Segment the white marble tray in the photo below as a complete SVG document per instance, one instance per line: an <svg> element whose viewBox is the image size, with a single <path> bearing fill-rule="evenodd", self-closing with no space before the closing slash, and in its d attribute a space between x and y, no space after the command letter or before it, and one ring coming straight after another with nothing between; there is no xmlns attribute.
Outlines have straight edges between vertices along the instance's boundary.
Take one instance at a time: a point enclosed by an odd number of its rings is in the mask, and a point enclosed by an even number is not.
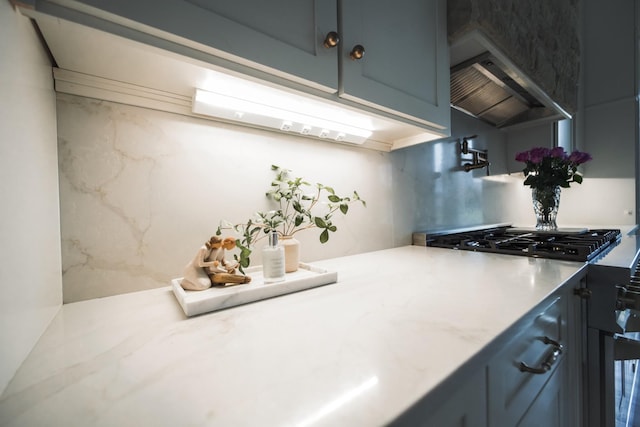
<svg viewBox="0 0 640 427"><path fill-rule="evenodd" d="M308 289L337 282L337 272L329 271L304 263L299 263L299 269L295 272L286 274L286 281L280 282L265 285L262 272L262 266L251 267L245 270L252 280L249 284L224 287L215 287L202 291L194 291L184 290L180 285L182 278L171 279L173 292L186 315L190 316L218 310L277 296Z"/></svg>

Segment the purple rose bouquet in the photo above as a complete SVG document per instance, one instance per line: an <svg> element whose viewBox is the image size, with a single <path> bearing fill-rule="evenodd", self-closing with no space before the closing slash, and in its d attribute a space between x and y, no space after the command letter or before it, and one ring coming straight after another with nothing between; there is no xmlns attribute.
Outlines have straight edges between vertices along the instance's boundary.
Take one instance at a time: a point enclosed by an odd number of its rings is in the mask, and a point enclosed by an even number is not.
<svg viewBox="0 0 640 427"><path fill-rule="evenodd" d="M526 165L523 171L525 178L524 185L528 185L533 189L546 189L558 186L568 188L572 182L581 184L583 179L581 175L576 172L579 165L593 159L588 153L577 151L567 154L562 147L556 147L552 149L542 147L538 147L524 152L518 153L515 158L516 161L524 162Z"/></svg>

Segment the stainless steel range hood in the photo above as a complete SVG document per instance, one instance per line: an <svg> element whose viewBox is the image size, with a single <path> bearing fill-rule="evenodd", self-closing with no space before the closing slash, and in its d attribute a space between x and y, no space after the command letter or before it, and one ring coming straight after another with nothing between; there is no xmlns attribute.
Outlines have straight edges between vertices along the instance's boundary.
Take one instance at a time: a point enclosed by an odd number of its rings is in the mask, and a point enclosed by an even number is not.
<svg viewBox="0 0 640 427"><path fill-rule="evenodd" d="M504 128L551 120L570 118L572 116L553 100L511 62L508 57L495 46L479 31L472 31L450 45L451 75L450 79L451 91L451 106L499 128Z"/></svg>

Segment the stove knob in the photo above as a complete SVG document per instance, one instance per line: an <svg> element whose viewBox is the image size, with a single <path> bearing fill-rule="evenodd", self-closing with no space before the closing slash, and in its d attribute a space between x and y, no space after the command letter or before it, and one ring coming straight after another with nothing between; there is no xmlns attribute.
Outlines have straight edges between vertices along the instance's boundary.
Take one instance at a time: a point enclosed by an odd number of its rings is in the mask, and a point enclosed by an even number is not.
<svg viewBox="0 0 640 427"><path fill-rule="evenodd" d="M592 292L590 289L586 288L576 288L578 289L574 289L574 295L576 295L583 299L588 299L592 296Z"/></svg>

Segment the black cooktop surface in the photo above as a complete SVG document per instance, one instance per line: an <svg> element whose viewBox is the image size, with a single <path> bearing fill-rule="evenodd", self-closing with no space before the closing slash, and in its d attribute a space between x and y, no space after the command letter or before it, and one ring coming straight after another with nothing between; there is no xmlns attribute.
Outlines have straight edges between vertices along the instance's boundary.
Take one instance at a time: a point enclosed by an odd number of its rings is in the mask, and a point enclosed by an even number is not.
<svg viewBox="0 0 640 427"><path fill-rule="evenodd" d="M621 235L620 230L614 229L587 229L551 232L550 231L538 232L534 230L525 230L507 226L483 229L447 234L426 235L426 242L427 246L464 250L468 250L525 256L568 260L575 261L588 261L609 248L612 244L619 240Z"/></svg>

